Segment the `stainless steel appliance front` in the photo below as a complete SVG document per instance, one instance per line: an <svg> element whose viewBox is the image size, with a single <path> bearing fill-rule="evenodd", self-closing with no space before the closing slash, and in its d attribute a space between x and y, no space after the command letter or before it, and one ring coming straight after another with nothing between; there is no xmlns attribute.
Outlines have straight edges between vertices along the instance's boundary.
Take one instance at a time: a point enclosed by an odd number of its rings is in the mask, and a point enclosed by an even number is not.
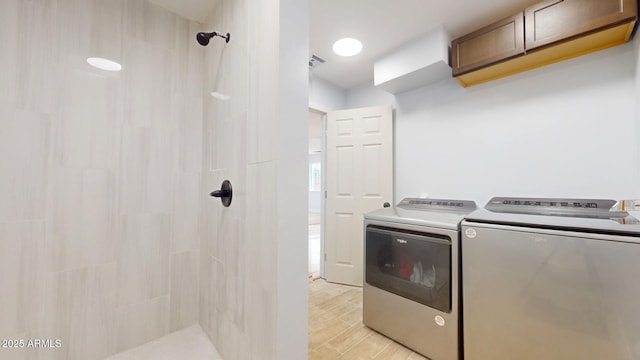
<svg viewBox="0 0 640 360"><path fill-rule="evenodd" d="M365 325L434 360L456 360L460 358L459 325L459 255L460 223L465 213L475 210L475 203L444 200L405 199L396 207L380 210L365 215L364 229L365 233L365 279L363 293L363 320Z"/></svg>
<svg viewBox="0 0 640 360"><path fill-rule="evenodd" d="M606 359L625 360L640 359L640 312L638 307L640 296L640 227L628 224L628 214L596 210L600 204L595 201L581 201L567 202L523 200L499 199L508 206L500 206L497 202L469 215L462 225L463 332L464 354L466 360L527 360Z"/></svg>

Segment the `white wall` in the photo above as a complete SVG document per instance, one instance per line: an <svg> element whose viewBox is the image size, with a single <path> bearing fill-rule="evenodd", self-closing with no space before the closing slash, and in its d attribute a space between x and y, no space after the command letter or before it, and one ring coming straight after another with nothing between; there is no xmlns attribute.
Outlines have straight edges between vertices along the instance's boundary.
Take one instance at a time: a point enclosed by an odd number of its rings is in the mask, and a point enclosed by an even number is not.
<svg viewBox="0 0 640 360"><path fill-rule="evenodd" d="M492 196L598 197L627 198L640 196L637 145L638 140L632 46L622 46L471 88L463 89L454 81L399 96L396 129L397 193L400 198L425 192L434 197L458 197L474 199L483 205Z"/></svg>
<svg viewBox="0 0 640 360"><path fill-rule="evenodd" d="M427 193L432 197L472 199L482 206L493 196L589 197L612 198L640 198L640 161L637 105L638 82L634 78L637 60L637 46L626 44L620 46L469 88L463 88L452 79L397 96L395 127L395 175L396 201L404 197ZM361 93L350 93L348 99L362 98L370 89L363 89ZM366 103L348 101L350 107Z"/></svg>
<svg viewBox="0 0 640 360"><path fill-rule="evenodd" d="M375 87L374 87L372 82L368 81L351 89L347 90L346 97L346 108L349 109L374 106L391 105L394 109L396 106L396 99L395 95Z"/></svg>
<svg viewBox="0 0 640 360"><path fill-rule="evenodd" d="M346 91L343 89L315 76L310 73L309 80L309 107L316 110L323 112L334 110L346 109Z"/></svg>
<svg viewBox="0 0 640 360"><path fill-rule="evenodd" d="M277 136L276 156L277 172L276 182L266 189L276 190L278 215L277 222L277 330L276 358L284 360L289 359L306 359L308 355L308 241L299 241L308 237L308 204L303 200L308 190L308 124L307 120L309 99L308 77L309 31L309 0L279 0L279 8L278 107L276 129ZM263 215L266 219L274 220L267 211ZM265 359L259 353L257 359Z"/></svg>

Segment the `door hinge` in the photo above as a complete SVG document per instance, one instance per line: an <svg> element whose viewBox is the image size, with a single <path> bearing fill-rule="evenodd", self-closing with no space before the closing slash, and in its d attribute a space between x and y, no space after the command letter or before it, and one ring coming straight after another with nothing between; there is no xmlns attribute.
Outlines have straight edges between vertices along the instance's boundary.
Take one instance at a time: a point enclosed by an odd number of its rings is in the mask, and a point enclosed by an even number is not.
<svg viewBox="0 0 640 360"><path fill-rule="evenodd" d="M326 200L327 196L327 191L325 191L324 193L324 197Z"/></svg>
<svg viewBox="0 0 640 360"><path fill-rule="evenodd" d="M328 254L324 253L324 260L326 263L327 259L327 255Z"/></svg>

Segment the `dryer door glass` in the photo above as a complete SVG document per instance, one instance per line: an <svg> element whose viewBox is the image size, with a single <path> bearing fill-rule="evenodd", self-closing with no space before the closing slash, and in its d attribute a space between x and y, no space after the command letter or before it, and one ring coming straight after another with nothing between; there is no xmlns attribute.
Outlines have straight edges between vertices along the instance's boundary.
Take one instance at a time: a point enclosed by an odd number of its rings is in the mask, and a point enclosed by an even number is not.
<svg viewBox="0 0 640 360"><path fill-rule="evenodd" d="M398 229L375 226L369 225L366 230L366 238L365 281L370 285L401 296L445 312L451 312L451 238L442 235L414 232Z"/></svg>

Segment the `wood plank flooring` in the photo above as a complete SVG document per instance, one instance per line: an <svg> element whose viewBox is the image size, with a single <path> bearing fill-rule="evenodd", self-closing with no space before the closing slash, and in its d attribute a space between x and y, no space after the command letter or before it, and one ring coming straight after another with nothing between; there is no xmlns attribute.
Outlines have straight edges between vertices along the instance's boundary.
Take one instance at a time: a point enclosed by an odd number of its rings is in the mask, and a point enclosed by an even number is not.
<svg viewBox="0 0 640 360"><path fill-rule="evenodd" d="M362 320L362 288L329 283L321 279L309 282L309 360L353 360L357 359L376 360L408 360L427 359L422 356L363 325Z"/></svg>

